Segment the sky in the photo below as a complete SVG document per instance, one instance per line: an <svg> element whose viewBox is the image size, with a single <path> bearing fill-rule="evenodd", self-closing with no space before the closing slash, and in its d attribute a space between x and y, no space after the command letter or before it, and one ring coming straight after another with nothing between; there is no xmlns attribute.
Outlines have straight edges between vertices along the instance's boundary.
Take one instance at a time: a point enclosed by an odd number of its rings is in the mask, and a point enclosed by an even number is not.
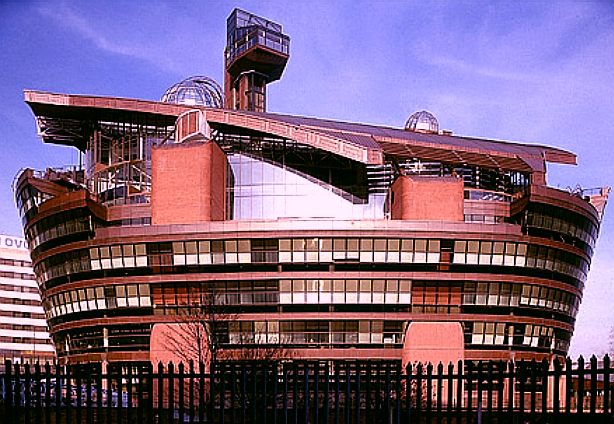
<svg viewBox="0 0 614 424"><path fill-rule="evenodd" d="M206 75L222 83L226 18L235 6L279 22L291 38L290 59L281 80L268 86L268 111L402 127L410 113L427 108L438 118L441 127L462 135L552 145L578 154L578 166L548 165L548 184L557 188L614 186L612 162L614 136L614 2L610 1L422 1L185 1L0 1L0 221L0 233L18 235L22 232L11 189L12 180L21 168L45 169L78 163L78 154L70 148L43 144L37 136L32 113L23 100L23 89L158 100L167 87L190 75ZM608 349L608 335L614 324L614 212L607 208L572 340L570 356L602 354Z"/></svg>

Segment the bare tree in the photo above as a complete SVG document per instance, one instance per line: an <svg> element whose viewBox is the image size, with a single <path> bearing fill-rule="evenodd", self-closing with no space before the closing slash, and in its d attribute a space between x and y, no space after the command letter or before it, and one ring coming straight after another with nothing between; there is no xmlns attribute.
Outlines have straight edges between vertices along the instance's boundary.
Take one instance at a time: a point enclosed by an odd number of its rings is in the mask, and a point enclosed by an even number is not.
<svg viewBox="0 0 614 424"><path fill-rule="evenodd" d="M209 364L218 361L268 360L279 359L287 356L288 352L283 348L279 337L259 343L255 342L259 335L239 335L239 340L226 340L225 328L231 322L236 321L238 314L232 311L225 301L223 296L215 291L201 293L199 301L179 309L175 323L168 326L164 339L163 347L180 362L187 363L192 360L197 364L203 363L208 368Z"/></svg>
<svg viewBox="0 0 614 424"><path fill-rule="evenodd" d="M179 308L175 323L169 325L166 330L164 340L163 347L181 362L187 363L193 361L198 364L208 364L215 361L222 341L218 339L220 334L216 331L220 322L232 320L236 318L233 314L230 314L221 301L219 295L214 291L202 293L198 298L191 299L192 303Z"/></svg>

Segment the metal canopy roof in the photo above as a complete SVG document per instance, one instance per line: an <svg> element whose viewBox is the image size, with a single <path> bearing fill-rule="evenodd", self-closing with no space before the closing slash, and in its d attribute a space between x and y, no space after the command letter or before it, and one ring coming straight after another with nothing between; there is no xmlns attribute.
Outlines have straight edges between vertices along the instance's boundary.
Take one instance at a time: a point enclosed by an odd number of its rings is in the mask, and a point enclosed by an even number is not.
<svg viewBox="0 0 614 424"><path fill-rule="evenodd" d="M428 134L387 127L278 114L198 107L205 111L207 121L213 126L229 126L286 138L368 164L382 164L386 155L401 158L414 158L530 172L545 172L544 162L576 164L576 154L552 147L440 134ZM196 107L143 100L106 97L59 94L26 90L25 100L37 118L40 134L45 142L75 146L81 150L85 149L86 131L93 121L125 121L173 126L177 115Z"/></svg>

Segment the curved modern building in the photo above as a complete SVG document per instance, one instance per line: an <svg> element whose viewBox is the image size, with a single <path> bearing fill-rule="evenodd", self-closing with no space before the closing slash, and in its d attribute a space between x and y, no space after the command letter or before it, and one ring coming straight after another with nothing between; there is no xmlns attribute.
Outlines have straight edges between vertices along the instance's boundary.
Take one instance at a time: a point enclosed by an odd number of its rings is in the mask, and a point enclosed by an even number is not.
<svg viewBox="0 0 614 424"><path fill-rule="evenodd" d="M281 26L238 10L229 18L224 107L27 91L24 98L36 117L39 133L45 142L73 146L85 156L85 169L23 171L15 183L15 193L53 341L59 356L68 361L149 361L155 350L166 349L151 336L160 326L170 325L207 307L206 330L220 352L274 350L277 356L314 359L357 358L400 360L418 346L433 351L454 349L466 360L550 357L567 353L609 189L569 192L546 186L546 163L575 164L575 154L551 147L457 136L441 131L434 115L423 111L409 120L406 129L266 113L265 84L279 78L288 56L288 37L281 32Z"/></svg>

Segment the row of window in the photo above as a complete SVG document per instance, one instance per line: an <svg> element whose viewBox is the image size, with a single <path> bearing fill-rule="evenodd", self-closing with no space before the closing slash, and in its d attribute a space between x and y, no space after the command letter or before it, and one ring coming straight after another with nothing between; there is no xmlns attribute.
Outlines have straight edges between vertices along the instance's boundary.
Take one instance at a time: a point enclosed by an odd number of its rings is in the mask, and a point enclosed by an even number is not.
<svg viewBox="0 0 614 424"><path fill-rule="evenodd" d="M505 216L494 215L474 214L464 214L464 221L468 223L474 223L476 222L490 224L497 224L505 222L506 218Z"/></svg>
<svg viewBox="0 0 614 424"><path fill-rule="evenodd" d="M511 307L528 306L544 308L565 313L575 318L579 305L579 298L572 293L552 288L536 285L513 283L483 282L478 283L468 282L464 284L463 299L463 305L498 306Z"/></svg>
<svg viewBox="0 0 614 424"><path fill-rule="evenodd" d="M40 306L40 300L36 299L25 299L9 297L4 297L4 296L0 294L0 304L7 305L15 305L36 306Z"/></svg>
<svg viewBox="0 0 614 424"><path fill-rule="evenodd" d="M97 247L56 255L40 262L36 268L41 283L53 278L94 270L142 267L250 263L259 262L281 263L330 262L349 260L370 263L440 263L442 241L422 239L380 239L311 238L305 239L257 240L225 240L115 245ZM588 270L588 263L578 256L552 248L513 242L473 241L455 241L451 262L455 264L512 266L544 269L570 275L583 281Z"/></svg>
<svg viewBox="0 0 614 424"><path fill-rule="evenodd" d="M43 324L38 326L32 325L23 325L17 324L1 323L0 321L0 330L6 330L27 331L32 332L36 331L38 332L43 331L47 331L47 327Z"/></svg>
<svg viewBox="0 0 614 424"><path fill-rule="evenodd" d="M19 273L12 272L8 271L1 271L0 269L0 277L12 279L33 280L35 280L35 276L33 274Z"/></svg>
<svg viewBox="0 0 614 424"><path fill-rule="evenodd" d="M151 300L149 286L148 284L130 284L126 285L118 285L81 289L63 292L49 297L43 302L43 306L49 319L62 315L78 312L113 309L127 307L151 307Z"/></svg>
<svg viewBox="0 0 614 424"><path fill-rule="evenodd" d="M464 198L467 200L490 201L498 202L511 203L512 196L508 194L499 192L482 190L464 190Z"/></svg>
<svg viewBox="0 0 614 424"><path fill-rule="evenodd" d="M594 248L598 233L598 227L588 218L569 210L544 204L531 203L528 208L526 219L527 226L540 228L559 233L576 238L583 241Z"/></svg>
<svg viewBox="0 0 614 424"><path fill-rule="evenodd" d="M233 321L216 326L216 333L220 342L231 347L242 344L304 345L386 344L402 345L407 322L401 321L363 320L340 321ZM517 323L483 322L463 322L466 346L508 346L566 351L570 336L568 332L541 325ZM140 325L129 324L118 327L91 327L72 330L67 333L55 333L54 339L58 353L74 353L98 350L103 347L118 350L135 350L148 349L150 329L149 325Z"/></svg>
<svg viewBox="0 0 614 424"><path fill-rule="evenodd" d="M8 284L5 282L0 281L0 290L5 291L9 291L23 293L34 293L38 294L39 290L35 287L17 285L13 284Z"/></svg>
<svg viewBox="0 0 614 424"><path fill-rule="evenodd" d="M515 266L544 269L570 275L579 280L585 281L588 270L588 263L583 259L573 254L549 247L511 242L475 241L455 241L452 264L482 265Z"/></svg>
<svg viewBox="0 0 614 424"><path fill-rule="evenodd" d="M152 284L151 288L153 305L157 307L171 306L202 305L240 305L275 304L279 303L278 281L220 281L201 283Z"/></svg>
<svg viewBox="0 0 614 424"><path fill-rule="evenodd" d="M61 355L96 352L104 349L124 351L149 350L150 334L150 324L125 324L121 326L79 328L66 333L57 333L52 336L55 346L57 354Z"/></svg>
<svg viewBox="0 0 614 424"><path fill-rule="evenodd" d="M20 260L4 258L0 258L0 265L18 266L21 267L29 267L33 264L29 261L25 260Z"/></svg>
<svg viewBox="0 0 614 424"><path fill-rule="evenodd" d="M555 334L553 328L541 325L525 324L515 324L496 322L476 322L466 325L467 337L466 342L475 345L494 345L505 346L520 345L544 348L555 349Z"/></svg>
<svg viewBox="0 0 614 424"><path fill-rule="evenodd" d="M365 262L410 263L440 263L440 240L426 239L405 239L337 238L332 239L326 238L297 238L293 239L279 239L279 263L325 262L342 261L347 260Z"/></svg>
<svg viewBox="0 0 614 424"><path fill-rule="evenodd" d="M26 233L26 237L29 243L30 249L34 249L46 241L72 234L92 231L91 219L89 215L81 209L78 209L60 214L53 215L38 222L30 227Z"/></svg>
<svg viewBox="0 0 614 424"><path fill-rule="evenodd" d="M231 322L228 329L229 333L229 341L231 345L240 344L289 344L293 345L300 344L395 344L402 343L402 334L406 323L395 321L386 322L361 320L362 321L280 321Z"/></svg>
<svg viewBox="0 0 614 424"><path fill-rule="evenodd" d="M203 305L220 306L282 305L351 304L409 305L413 313L461 313L461 306L535 307L560 312L575 318L579 305L578 297L569 292L537 285L516 283L478 282L419 281L388 279L375 280L367 279L297 279L293 280L238 281L222 281L199 283L176 283L154 284L139 284L115 285L66 291L49 297L42 303L50 318L75 312L131 307L157 307L156 313L162 314L173 313L163 308L172 308Z"/></svg>
<svg viewBox="0 0 614 424"><path fill-rule="evenodd" d="M279 284L280 297L278 301L282 304L406 304L411 304L411 280L390 280L350 279L346 280L340 279L331 280L325 279L298 279L296 280L281 280Z"/></svg>

